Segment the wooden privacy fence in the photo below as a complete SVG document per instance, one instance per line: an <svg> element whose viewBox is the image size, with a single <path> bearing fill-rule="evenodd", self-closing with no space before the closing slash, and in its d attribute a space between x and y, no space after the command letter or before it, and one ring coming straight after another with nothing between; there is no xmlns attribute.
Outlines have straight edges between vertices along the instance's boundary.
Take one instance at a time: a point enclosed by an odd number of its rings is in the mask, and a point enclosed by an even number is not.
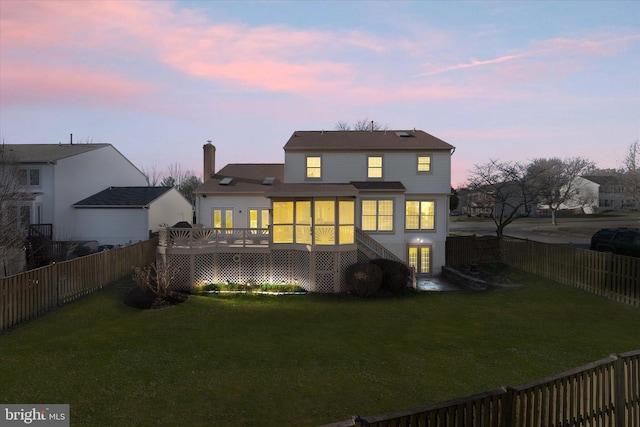
<svg viewBox="0 0 640 427"><path fill-rule="evenodd" d="M462 398L398 412L365 417L355 416L350 420L329 424L322 427L370 426L375 427L576 427L580 426L599 427L631 427L640 426L640 349L632 352L612 356L570 371L526 384L513 387L506 386L499 389Z"/></svg>
<svg viewBox="0 0 640 427"><path fill-rule="evenodd" d="M0 279L0 331L10 328L20 323L41 316L57 306L63 305L83 296L90 294L103 287L130 274L133 266L145 266L155 261L157 242L157 238L121 248L114 249L58 263Z"/></svg>
<svg viewBox="0 0 640 427"><path fill-rule="evenodd" d="M501 244L501 260L510 265L546 278L627 304L640 308L640 258L630 257L575 248L509 237L503 237Z"/></svg>
<svg viewBox="0 0 640 427"><path fill-rule="evenodd" d="M448 237L446 241L445 252L446 250L446 265L454 267L457 266L469 265L480 262L500 261L500 242L498 238L494 236L466 236Z"/></svg>

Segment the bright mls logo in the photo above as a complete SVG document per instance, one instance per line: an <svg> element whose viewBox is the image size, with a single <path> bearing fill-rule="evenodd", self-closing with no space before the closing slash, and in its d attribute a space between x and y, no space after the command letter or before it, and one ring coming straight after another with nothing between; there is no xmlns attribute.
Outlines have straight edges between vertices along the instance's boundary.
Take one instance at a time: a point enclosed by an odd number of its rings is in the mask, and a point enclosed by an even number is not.
<svg viewBox="0 0 640 427"><path fill-rule="evenodd" d="M12 404L10 405L0 405L0 427L32 425L43 427L47 426L58 427L69 427L69 404L39 405L28 405Z"/></svg>

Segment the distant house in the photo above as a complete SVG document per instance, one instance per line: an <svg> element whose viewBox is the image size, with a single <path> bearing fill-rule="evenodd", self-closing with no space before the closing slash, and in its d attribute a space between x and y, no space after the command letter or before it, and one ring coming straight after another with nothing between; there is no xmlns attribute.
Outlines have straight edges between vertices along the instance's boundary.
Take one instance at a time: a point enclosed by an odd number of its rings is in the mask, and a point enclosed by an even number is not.
<svg viewBox="0 0 640 427"><path fill-rule="evenodd" d="M597 188L597 206L600 211L637 209L640 208L637 201L629 195L635 193L625 185L624 180L619 176L612 175L604 176L595 176L591 175L582 177L595 185L594 188Z"/></svg>
<svg viewBox="0 0 640 427"><path fill-rule="evenodd" d="M572 188L572 196L562 203L557 208L557 212L563 214L595 214L598 210L598 204L599 184L596 183L583 177L576 177L571 184ZM545 204L539 204L537 207L539 213L549 213L549 206Z"/></svg>
<svg viewBox="0 0 640 427"><path fill-rule="evenodd" d="M86 240L98 241L101 245L118 245L147 240L151 233L157 232L161 226L173 225L183 221L190 222L192 215L192 207L190 202L173 187L150 187L110 187L72 205L75 211L75 231Z"/></svg>
<svg viewBox="0 0 640 427"><path fill-rule="evenodd" d="M0 148L7 152L9 157L17 164L20 182L23 187L25 197L20 203L22 227L33 225L46 225L53 240L86 240L78 228L73 204L112 186L146 186L147 182L145 175L115 148L110 144L3 144Z"/></svg>
<svg viewBox="0 0 640 427"><path fill-rule="evenodd" d="M160 240L159 256L169 261L182 262L188 255L192 260L182 270L187 285L204 281L229 280L274 281L295 280L308 290L320 292L336 292L342 290L341 276L345 268L358 261L377 257L392 258L408 264L419 275L438 275L445 262L445 245L448 229L452 145L422 131L410 130L388 131L295 131L284 145L284 164L230 164L215 172L215 147L210 144L204 146L204 183L195 191L198 228L188 233L181 230L167 230Z"/></svg>

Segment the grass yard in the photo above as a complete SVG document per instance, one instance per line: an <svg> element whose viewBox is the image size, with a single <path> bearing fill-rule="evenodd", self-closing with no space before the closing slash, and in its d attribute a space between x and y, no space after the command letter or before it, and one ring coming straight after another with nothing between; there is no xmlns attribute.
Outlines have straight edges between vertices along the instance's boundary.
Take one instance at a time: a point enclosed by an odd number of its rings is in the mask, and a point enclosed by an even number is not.
<svg viewBox="0 0 640 427"><path fill-rule="evenodd" d="M389 298L363 299L342 295L264 296L194 296L181 305L162 310L140 311L123 305L122 296L135 284L125 280L28 324L0 336L0 403L69 403L71 408L71 425L80 426L289 426L310 426L418 406L489 390L506 384L514 385L567 370L610 355L640 348L640 310L516 271L511 279L528 287L502 291L429 293Z"/></svg>

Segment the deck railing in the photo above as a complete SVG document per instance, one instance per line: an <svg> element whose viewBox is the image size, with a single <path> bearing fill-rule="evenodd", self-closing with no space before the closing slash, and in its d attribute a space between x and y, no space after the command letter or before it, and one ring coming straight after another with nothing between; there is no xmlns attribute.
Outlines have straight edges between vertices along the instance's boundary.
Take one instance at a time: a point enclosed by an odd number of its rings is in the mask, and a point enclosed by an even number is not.
<svg viewBox="0 0 640 427"><path fill-rule="evenodd" d="M212 228L164 228L159 230L159 246L189 248L218 247L223 248L269 248L270 242L269 229L251 228L234 228L230 229Z"/></svg>

